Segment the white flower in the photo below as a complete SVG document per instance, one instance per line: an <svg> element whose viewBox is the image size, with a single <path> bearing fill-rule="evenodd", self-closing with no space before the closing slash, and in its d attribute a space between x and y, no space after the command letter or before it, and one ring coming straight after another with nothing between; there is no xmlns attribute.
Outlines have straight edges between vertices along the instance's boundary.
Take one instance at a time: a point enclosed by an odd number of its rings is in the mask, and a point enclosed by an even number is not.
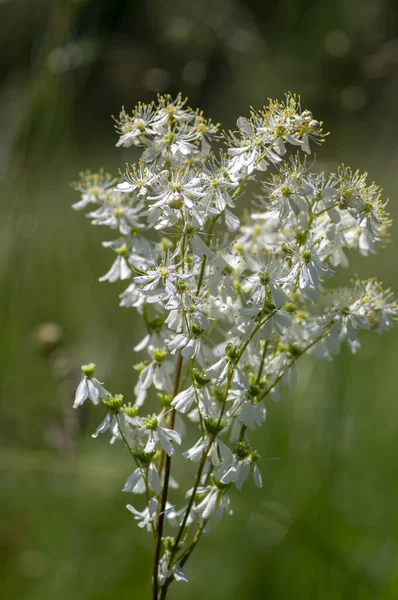
<svg viewBox="0 0 398 600"><path fill-rule="evenodd" d="M90 399L95 404L99 404L101 399L105 399L109 396L109 392L105 389L99 381L93 376L95 367L96 366L93 364L82 366L83 376L79 385L76 391L73 407L76 408L84 403L86 399Z"/></svg>
<svg viewBox="0 0 398 600"><path fill-rule="evenodd" d="M116 437L118 434L118 426L116 416L110 412L108 412L104 420L100 424L92 435L93 438L97 438L99 434L105 433L106 431L110 430L113 436Z"/></svg>
<svg viewBox="0 0 398 600"><path fill-rule="evenodd" d="M261 474L256 463L252 461L250 457L247 457L240 460L236 458L233 464L221 478L221 482L226 485L231 484L234 480L237 489L241 489L248 477L252 468L253 472L253 477L255 484L258 488L262 488L262 481Z"/></svg>
<svg viewBox="0 0 398 600"><path fill-rule="evenodd" d="M142 511L139 511L130 504L126 505L126 507L134 516L135 520L137 520L140 528L145 528L149 531L151 531L157 512L158 503L156 498L152 498L149 502L148 506Z"/></svg>
<svg viewBox="0 0 398 600"><path fill-rule="evenodd" d="M225 513L228 515L232 515L232 511L230 501L228 495L219 491L217 487L210 486L207 488L197 490L200 493L205 493L203 500L196 505L194 510L198 513L202 520L209 519L214 513L218 521Z"/></svg>
<svg viewBox="0 0 398 600"><path fill-rule="evenodd" d="M189 411L191 407L195 400L195 388L193 385L176 395L171 404L178 412L185 413Z"/></svg>
<svg viewBox="0 0 398 600"><path fill-rule="evenodd" d="M153 490L158 496L161 492L162 486L157 470L154 464L150 462L145 476L145 471L142 467L135 470L126 481L123 491L139 494L144 493L146 488L145 481L145 477L147 477L149 489Z"/></svg>
<svg viewBox="0 0 398 600"><path fill-rule="evenodd" d="M239 420L250 429L254 429L261 426L264 422L266 418L266 410L263 404L255 404L252 402L244 401L237 415Z"/></svg>
<svg viewBox="0 0 398 600"><path fill-rule="evenodd" d="M160 586L163 586L168 578L172 575L177 582L188 582L188 579L185 573L178 564L173 565L170 569L168 569L169 553L165 553L159 563L159 580Z"/></svg>
<svg viewBox="0 0 398 600"><path fill-rule="evenodd" d="M132 419L133 424L137 427L142 435L148 437L144 450L147 455L154 451L158 444L171 457L174 453L174 448L172 443L181 444L181 438L178 432L165 427L160 426L156 414L151 417L145 418L137 417Z"/></svg>
<svg viewBox="0 0 398 600"><path fill-rule="evenodd" d="M116 145L125 147L145 145L152 135L156 133L153 126L156 116L153 104L146 105L144 104L139 104L134 110L131 115L127 114L123 107L118 119L116 119L116 128L120 135L120 137Z"/></svg>
<svg viewBox="0 0 398 600"><path fill-rule="evenodd" d="M115 260L109 271L103 276L99 278L100 282L108 281L110 282L114 282L118 280L124 280L130 278L132 273L130 268L125 257L119 255Z"/></svg>
<svg viewBox="0 0 398 600"><path fill-rule="evenodd" d="M335 272L329 267L322 263L315 249L295 250L290 259L294 265L287 276L280 278L281 283L298 284L299 289L308 291L310 300L316 300L318 296L317 290L320 286L322 278L329 278L334 276Z"/></svg>

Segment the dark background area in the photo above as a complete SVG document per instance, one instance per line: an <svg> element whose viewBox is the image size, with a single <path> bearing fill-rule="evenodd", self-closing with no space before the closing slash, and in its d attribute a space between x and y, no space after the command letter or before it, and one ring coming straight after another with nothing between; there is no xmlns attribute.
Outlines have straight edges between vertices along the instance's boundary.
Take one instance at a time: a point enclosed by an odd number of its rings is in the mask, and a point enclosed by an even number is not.
<svg viewBox="0 0 398 600"><path fill-rule="evenodd" d="M125 0L1 0L0 5L0 176L2 181L0 207L0 553L0 588L2 597L29 600L101 600L149 597L152 541L135 523L124 507L130 499L120 491L132 467L121 446L109 447L106 439L92 440L90 434L102 418L101 409L77 413L70 410L79 364L93 360L109 388L132 400L136 374L131 366L138 360L131 349L141 337L135 311L119 308L117 295L124 286L97 283L112 260L101 243L110 233L93 227L69 207L78 198L69 186L79 170L104 168L114 172L136 156L133 150L117 150L111 115L155 97L157 92L182 93L225 128L233 128L237 118L290 90L301 95L302 102L332 133L316 156L322 168L333 169L341 162L368 172L391 198L390 211L396 217L397 164L398 10L396 2L379 0L246 2L242 0L131 1ZM364 335L361 354L352 357L346 349L333 363L302 362L297 390L285 389L279 402L268 405L268 421L257 436L264 486L259 492L251 483L232 495L234 516L212 526L187 568L190 584L175 585L170 598L268 599L394 599L398 597L398 485L397 330L386 336ZM339 282L375 275L398 293L397 235L394 227L390 246L377 256L364 259L353 255L350 268L339 276ZM60 328L37 329L41 324L51 322Z"/></svg>

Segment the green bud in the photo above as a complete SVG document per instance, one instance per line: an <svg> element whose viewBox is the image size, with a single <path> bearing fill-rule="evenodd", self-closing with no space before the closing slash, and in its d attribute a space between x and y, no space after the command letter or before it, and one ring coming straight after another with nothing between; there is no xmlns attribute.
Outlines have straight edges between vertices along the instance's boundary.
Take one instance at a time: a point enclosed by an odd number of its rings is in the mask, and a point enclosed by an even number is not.
<svg viewBox="0 0 398 600"><path fill-rule="evenodd" d="M112 396L105 400L103 400L103 403L111 412L118 413L123 403L123 395L119 394L118 395Z"/></svg>
<svg viewBox="0 0 398 600"><path fill-rule="evenodd" d="M211 381L211 378L209 378L205 377L204 371L200 371L194 368L193 373L193 377L196 384L200 387L204 386L205 385Z"/></svg>
<svg viewBox="0 0 398 600"><path fill-rule="evenodd" d="M211 435L216 435L221 432L224 428L226 423L220 422L219 423L219 419L218 419L209 418L204 420L205 427L207 432Z"/></svg>
<svg viewBox="0 0 398 600"><path fill-rule="evenodd" d="M288 301L283 307L284 310L289 313L295 313L297 309L294 303L289 303Z"/></svg>
<svg viewBox="0 0 398 600"><path fill-rule="evenodd" d="M170 406L173 399L173 396L170 394L165 394L161 392L160 391L157 395L160 401L160 404L162 408L166 408Z"/></svg>
<svg viewBox="0 0 398 600"><path fill-rule="evenodd" d="M147 366L150 364L150 361L148 360L144 361L142 361L134 365L133 368L139 373Z"/></svg>
<svg viewBox="0 0 398 600"><path fill-rule="evenodd" d="M132 418L134 418L138 413L138 407L130 404L122 406L121 411L125 413L128 416Z"/></svg>
<svg viewBox="0 0 398 600"><path fill-rule="evenodd" d="M296 237L296 239L299 245L301 245L305 244L307 238L308 232L309 231L305 231L301 232L297 232Z"/></svg>
<svg viewBox="0 0 398 600"><path fill-rule="evenodd" d="M251 462L253 463L257 461L260 457L260 455L256 450L252 450L249 457Z"/></svg>
<svg viewBox="0 0 398 600"><path fill-rule="evenodd" d="M156 430L158 426L158 420L156 415L154 414L151 416L147 416L149 417L144 418L143 423L145 428L151 430Z"/></svg>
<svg viewBox="0 0 398 600"><path fill-rule="evenodd" d="M270 282L270 278L269 273L267 268L265 271L260 271L259 274L259 278L260 282L264 285L266 285Z"/></svg>
<svg viewBox="0 0 398 600"><path fill-rule="evenodd" d="M162 537L162 544L164 548L165 552L170 552L173 550L175 543L175 538L173 537L167 536L169 537Z"/></svg>
<svg viewBox="0 0 398 600"><path fill-rule="evenodd" d="M162 363L168 354L168 351L164 348L153 348L152 351L152 355L154 360L159 363Z"/></svg>
<svg viewBox="0 0 398 600"><path fill-rule="evenodd" d="M261 391L261 388L257 385L254 384L250 386L248 391L250 396L253 398L259 395Z"/></svg>
<svg viewBox="0 0 398 600"><path fill-rule="evenodd" d="M239 460L243 460L249 456L252 450L249 444L248 444L244 442L237 442L235 449L235 452Z"/></svg>
<svg viewBox="0 0 398 600"><path fill-rule="evenodd" d="M293 344L289 344L288 347L288 351L292 356L293 357L299 357L301 354L301 349L297 346Z"/></svg>
<svg viewBox="0 0 398 600"><path fill-rule="evenodd" d="M197 325L198 324L193 323L192 326L192 332L196 338L203 334L205 330Z"/></svg>
<svg viewBox="0 0 398 600"><path fill-rule="evenodd" d="M236 346L230 343L228 343L225 350L226 355L230 360L232 362L237 362L239 359L241 355L241 350Z"/></svg>
<svg viewBox="0 0 398 600"><path fill-rule="evenodd" d="M126 256L128 253L128 249L126 244L124 244L116 250L117 254L119 254L121 256Z"/></svg>
<svg viewBox="0 0 398 600"><path fill-rule="evenodd" d="M87 378L91 378L94 374L96 365L93 363L89 363L89 364L80 366L83 373Z"/></svg>
<svg viewBox="0 0 398 600"><path fill-rule="evenodd" d="M134 457L140 465L141 466L147 469L155 457L156 453L156 451L150 452L152 453L147 453L137 447L136 448L133 453Z"/></svg>

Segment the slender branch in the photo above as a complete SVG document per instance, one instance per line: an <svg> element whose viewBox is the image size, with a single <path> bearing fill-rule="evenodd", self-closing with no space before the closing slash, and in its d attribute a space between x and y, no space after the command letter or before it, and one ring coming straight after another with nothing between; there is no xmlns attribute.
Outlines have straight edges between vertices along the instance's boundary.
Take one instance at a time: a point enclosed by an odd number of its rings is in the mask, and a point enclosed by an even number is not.
<svg viewBox="0 0 398 600"><path fill-rule="evenodd" d="M198 296L202 284L205 272L205 269L207 261L207 256L203 255L199 277L197 286L196 293ZM212 235L219 215L217 215L213 217L213 218L208 231L207 236L206 242L206 246L209 247Z"/></svg>
<svg viewBox="0 0 398 600"><path fill-rule="evenodd" d="M201 523L194 536L193 540L188 548L184 552L176 561L180 567L183 567L189 558L191 554L195 548L200 539L205 528L210 518L206 519L203 519ZM168 587L172 582L175 576L170 575L163 586L160 595L159 600L165 600L167 592Z"/></svg>
<svg viewBox="0 0 398 600"><path fill-rule="evenodd" d="M152 596L153 600L158 600L158 595L159 581L158 576L160 556L163 532L165 516L165 512L167 500L171 467L171 456L167 455L165 463L165 473L161 499L161 503L158 516L156 531L156 538L153 571L153 592ZM177 359L173 393L174 398L178 393L180 379L183 361L183 358L180 351ZM176 412L174 406L171 411L170 423L169 424L170 429L174 429Z"/></svg>
<svg viewBox="0 0 398 600"><path fill-rule="evenodd" d="M191 544L176 562L182 567L187 561L197 544L209 519L203 521L197 531ZM289 367L293 365L302 355L324 337L327 335L327 331L323 331L322 334L310 343L301 351L299 355L293 358L289 363ZM261 401L280 380L283 376L283 372L274 382L271 386L270 385L260 398ZM243 425L242 426L239 436L239 441L242 441L247 427ZM207 453L206 457L216 436L213 437L206 448ZM167 589L167 588L173 580L171 576L166 582L163 587ZM200 474L202 473L204 464L199 466ZM191 498L192 502L189 511L190 511L193 503L194 495L192 493ZM165 592L161 597L160 600L164 600L165 596ZM173 554L172 554L169 565L171 563ZM176 548L175 544L174 548Z"/></svg>
<svg viewBox="0 0 398 600"><path fill-rule="evenodd" d="M171 564L185 529L186 523L193 505L196 493L199 486L201 477L207 458L217 434L213 434L209 440L208 444L204 450L202 456L194 486L185 514L177 535L169 560L169 566ZM207 256L203 255L197 286L196 294L199 294L204 278L207 261ZM223 404L218 420L218 424L220 424L224 413L230 385L231 383L233 371L235 366L230 369L228 376L227 387ZM212 235L217 221L220 215L214 215L207 234L206 246L210 246ZM157 564L159 561L161 540L159 540L159 524L158 526L158 535L155 553L155 564L157 559ZM242 347L242 354L245 349L256 332L263 323L259 323ZM162 502L163 508L159 514L159 522L163 529L164 516L161 514L165 507L165 495L163 491L162 498ZM242 181L232 197L235 198L239 193L248 179L248 174ZM168 466L171 462L170 457L167 457L165 471L165 485L167 477L167 485L168 483L169 471ZM166 597L167 590L166 584L161 592L160 600ZM173 408L173 424L174 426L175 411ZM156 579L157 581L158 566L156 568ZM178 385L176 390L174 395L178 394ZM157 596L153 595L153 600L157 600ZM273 312L264 322L274 314ZM154 566L154 579L155 577L155 565Z"/></svg>
<svg viewBox="0 0 398 600"><path fill-rule="evenodd" d="M319 211L315 213L314 212L314 217L317 217L324 213L325 213L334 208L338 206L340 202L339 200L328 207Z"/></svg>
<svg viewBox="0 0 398 600"><path fill-rule="evenodd" d="M203 519L203 520L195 534L192 542L190 545L181 556L178 560L178 564L182 567L186 563L195 547L199 541L204 530L210 518Z"/></svg>
<svg viewBox="0 0 398 600"><path fill-rule="evenodd" d="M197 491L206 461L207 457L218 434L213 434L210 438L208 444L204 449L202 455L194 485L184 516L183 520L180 526L169 560L169 565L171 565L173 558L178 550L178 546L182 538L189 515L192 508ZM225 394L223 402L217 423L218 427L221 424L227 402L228 394L232 380L233 372L239 361L244 351L259 329L276 313L278 309L276 309L262 321L259 322L249 336L242 346L240 355L234 364L231 364L231 368L229 370Z"/></svg>

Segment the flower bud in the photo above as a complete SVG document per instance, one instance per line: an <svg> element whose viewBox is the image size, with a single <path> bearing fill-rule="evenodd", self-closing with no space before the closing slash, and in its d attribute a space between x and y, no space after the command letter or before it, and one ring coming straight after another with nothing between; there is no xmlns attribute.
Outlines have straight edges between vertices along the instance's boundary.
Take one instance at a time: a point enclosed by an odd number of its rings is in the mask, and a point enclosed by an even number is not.
<svg viewBox="0 0 398 600"><path fill-rule="evenodd" d="M160 401L160 404L162 408L166 408L170 406L173 399L173 397L171 394L167 394L160 392L156 394L157 395Z"/></svg>
<svg viewBox="0 0 398 600"><path fill-rule="evenodd" d="M228 343L225 349L226 356L233 362L235 362L239 359L241 355L241 351L238 347L233 345L234 344Z"/></svg>
<svg viewBox="0 0 398 600"><path fill-rule="evenodd" d="M108 408L111 412L118 413L123 403L123 395L119 394L118 395L112 396L105 400L103 400L104 405Z"/></svg>
<svg viewBox="0 0 398 600"><path fill-rule="evenodd" d="M120 256L126 256L128 253L128 249L126 244L124 244L116 250L117 254Z"/></svg>
<svg viewBox="0 0 398 600"><path fill-rule="evenodd" d="M147 429L152 430L156 430L158 426L158 420L156 415L154 413L154 415L144 418L144 427Z"/></svg>
<svg viewBox="0 0 398 600"><path fill-rule="evenodd" d="M193 377L195 381L196 384L200 387L205 385L211 381L211 378L209 378L205 377L204 372L205 371L200 371L194 368L193 373Z"/></svg>
<svg viewBox="0 0 398 600"><path fill-rule="evenodd" d="M129 417L134 418L138 413L138 407L129 403L128 405L122 406L121 411L127 415Z"/></svg>
<svg viewBox="0 0 398 600"><path fill-rule="evenodd" d="M137 363L133 366L134 370L135 370L139 373L146 367L150 364L150 361L146 360L148 361L142 361L138 363Z"/></svg>
<svg viewBox="0 0 398 600"><path fill-rule="evenodd" d="M215 436L219 433L224 429L225 423L221 422L220 423L218 418L216 419L209 418L204 420L205 427L207 432L211 435Z"/></svg>
<svg viewBox="0 0 398 600"><path fill-rule="evenodd" d="M89 364L80 366L83 373L87 378L91 378L94 374L96 365L93 363L89 363Z"/></svg>
<svg viewBox="0 0 398 600"><path fill-rule="evenodd" d="M152 351L153 360L159 363L162 363L168 354L168 351L164 348L153 348Z"/></svg>

